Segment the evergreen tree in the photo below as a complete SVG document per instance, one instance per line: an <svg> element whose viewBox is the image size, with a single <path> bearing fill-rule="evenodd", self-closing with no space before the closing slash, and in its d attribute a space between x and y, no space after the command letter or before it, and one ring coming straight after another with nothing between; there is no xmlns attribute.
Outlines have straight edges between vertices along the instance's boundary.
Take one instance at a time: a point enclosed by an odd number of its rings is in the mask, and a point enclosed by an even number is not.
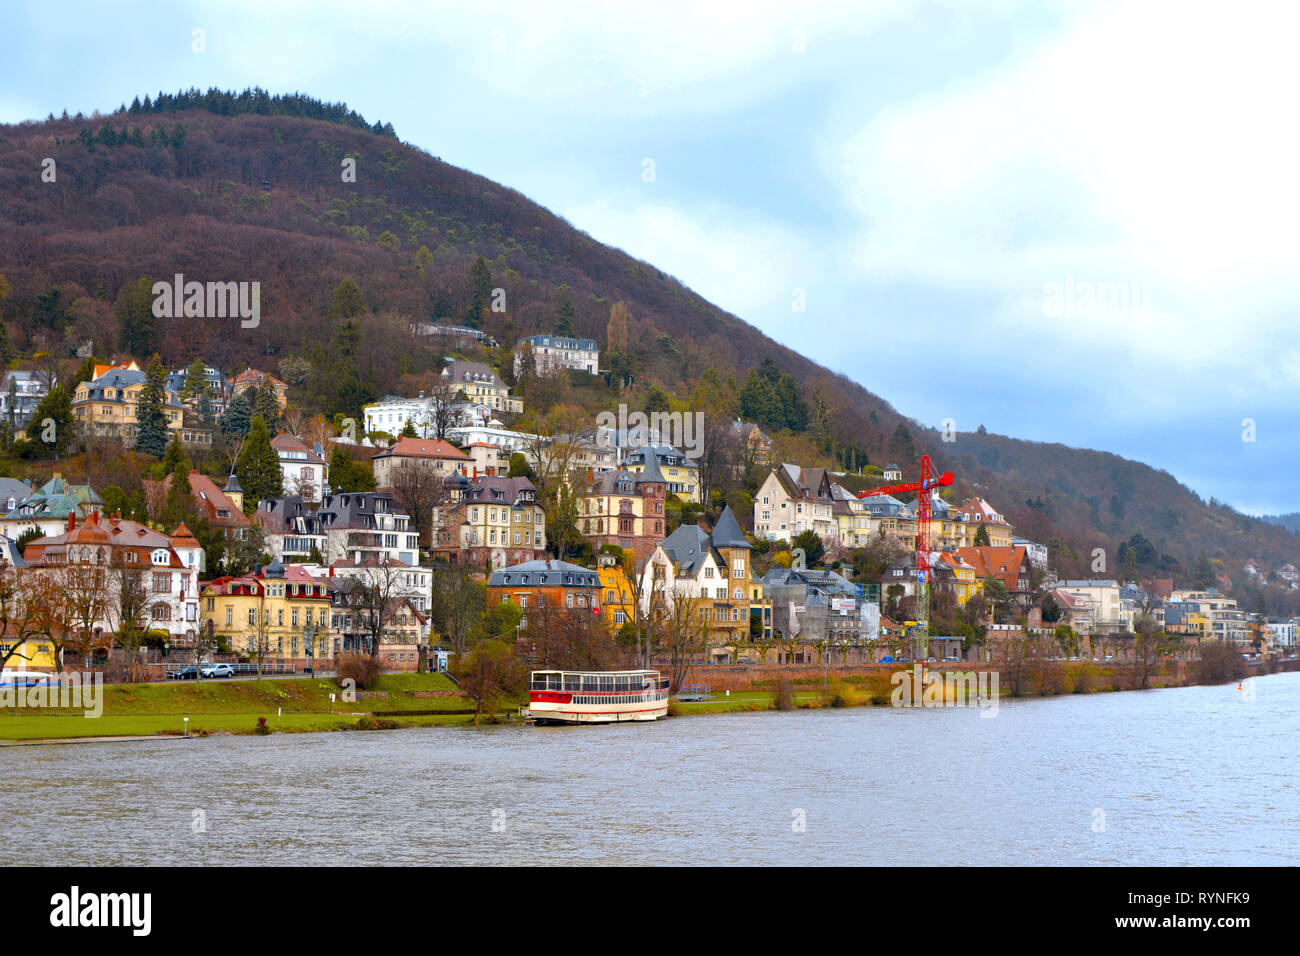
<svg viewBox="0 0 1300 956"><path fill-rule="evenodd" d="M352 278L348 277L340 281L333 291L327 313L327 317L332 320L349 318L365 313L367 308L358 285Z"/></svg>
<svg viewBox="0 0 1300 956"><path fill-rule="evenodd" d="M161 461L162 474L172 474L181 463L185 464L186 474L189 469L188 458L179 433L175 433L169 442Z"/></svg>
<svg viewBox="0 0 1300 956"><path fill-rule="evenodd" d="M242 438L248 435L252 416L252 407L248 395L248 391L244 390L235 395L228 404L226 411L220 422L220 429L223 434L237 438Z"/></svg>
<svg viewBox="0 0 1300 956"><path fill-rule="evenodd" d="M196 359L194 363L187 369L181 391L181 401L190 402L197 398L207 388L206 369L202 360Z"/></svg>
<svg viewBox="0 0 1300 956"><path fill-rule="evenodd" d="M215 423L215 416L211 396L210 389L204 388L199 397L198 412L201 422L206 427L212 427Z"/></svg>
<svg viewBox="0 0 1300 956"><path fill-rule="evenodd" d="M990 536L986 525L981 525L976 532L973 543L975 547L990 546Z"/></svg>
<svg viewBox="0 0 1300 956"><path fill-rule="evenodd" d="M45 453L57 459L75 444L74 417L70 397L61 385L55 385L36 407L27 426L28 438L35 440Z"/></svg>
<svg viewBox="0 0 1300 956"><path fill-rule="evenodd" d="M260 416L254 415L245 441L236 460L235 473L244 491L244 510L251 514L261 500L283 495L282 475L277 454L271 444L271 437L264 419Z"/></svg>
<svg viewBox="0 0 1300 956"><path fill-rule="evenodd" d="M158 319L154 316L152 286L148 278L143 278L126 285L120 290L115 309L115 316L119 324L122 344L126 351L139 355L149 354L157 349L159 336Z"/></svg>
<svg viewBox="0 0 1300 956"><path fill-rule="evenodd" d="M412 421L408 419L400 433L399 437L406 438L418 438L419 436L415 429Z"/></svg>
<svg viewBox="0 0 1300 956"><path fill-rule="evenodd" d="M146 369L144 385L140 392L136 410L137 428L135 447L137 451L159 458L164 456L170 435L165 410L166 393L165 382L165 372L159 356L155 353Z"/></svg>
<svg viewBox="0 0 1300 956"><path fill-rule="evenodd" d="M174 460L169 472L171 480L165 500L162 513L163 530L170 532L183 522L192 523L196 515L193 492L189 476L191 464L178 437L168 447L167 457Z"/></svg>
<svg viewBox="0 0 1300 956"><path fill-rule="evenodd" d="M572 300L566 293L562 297L556 310L556 335L574 336L574 319L576 311Z"/></svg>
<svg viewBox="0 0 1300 956"><path fill-rule="evenodd" d="M483 315L489 305L492 289L492 277L490 268L483 256L477 255L472 263L469 276L470 292L470 300L465 317L467 325L473 328L481 327Z"/></svg>
<svg viewBox="0 0 1300 956"><path fill-rule="evenodd" d="M274 387L269 381L263 381L253 392L253 396L251 408L252 415L262 417L269 431L274 435L279 432L281 421L281 410Z"/></svg>
<svg viewBox="0 0 1300 956"><path fill-rule="evenodd" d="M329 477L328 481L331 488L341 491L353 491L353 459L341 446L336 444L330 456L328 473Z"/></svg>
<svg viewBox="0 0 1300 956"><path fill-rule="evenodd" d="M69 387L70 394L75 394L77 387L83 382L93 380L94 368L97 363L93 356L89 356L82 361L73 377Z"/></svg>

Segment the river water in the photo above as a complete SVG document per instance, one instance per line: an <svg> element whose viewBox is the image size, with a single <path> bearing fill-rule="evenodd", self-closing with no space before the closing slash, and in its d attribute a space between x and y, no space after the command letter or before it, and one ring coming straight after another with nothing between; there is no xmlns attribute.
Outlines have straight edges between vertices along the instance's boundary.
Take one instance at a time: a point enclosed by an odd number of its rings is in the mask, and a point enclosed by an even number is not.
<svg viewBox="0 0 1300 956"><path fill-rule="evenodd" d="M644 725L582 728L447 728L0 748L0 803L8 836L0 845L0 863L73 864L1112 864L1300 864L1300 678L1299 672L1257 678L1246 684L1010 701L990 719L974 709L873 708L696 716Z"/></svg>

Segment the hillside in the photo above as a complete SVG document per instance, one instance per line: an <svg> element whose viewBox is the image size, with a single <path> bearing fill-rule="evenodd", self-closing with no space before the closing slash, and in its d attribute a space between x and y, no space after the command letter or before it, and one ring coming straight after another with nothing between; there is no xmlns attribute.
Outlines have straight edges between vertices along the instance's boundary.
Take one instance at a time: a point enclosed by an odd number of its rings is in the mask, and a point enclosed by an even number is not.
<svg viewBox="0 0 1300 956"><path fill-rule="evenodd" d="M96 356L160 354L171 368L202 358L231 372L248 363L284 374L286 360L299 359L291 399L310 411L347 412L369 398L427 387L442 356L409 330L413 320L477 321L506 348L523 335L554 331L566 317L574 333L605 342L611 304L627 303L629 381L552 396L590 410L623 402L640 409L657 386L684 404L709 380L734 398L749 372L766 361L801 387L801 407L777 447L806 464L902 464L911 475L923 450L958 475L957 494L985 494L1026 536L1057 545L1062 574L1087 574L1093 548L1104 547L1117 571L1119 543L1143 535L1141 571L1186 579L1203 552L1236 579L1247 557L1271 566L1300 559L1294 533L1201 499L1166 473L1109 454L967 432L949 446L857 383L826 370L707 301L654 267L598 242L522 195L401 142L390 125L370 124L345 107L198 92L134 104L109 116L67 117L0 127L0 270L10 290L0 301L11 360L45 352L66 363L87 343ZM238 321L128 320L131 289L141 279L169 279L178 272L193 281L260 281L263 319L257 329L241 329ZM505 289L505 312L477 310L471 269L478 255L488 261L492 286ZM332 292L346 277L356 280L366 308L352 324L329 313ZM356 381L339 384L330 357L342 349L354 360ZM344 176L348 158L355 159L355 182ZM546 397L525 392L535 409ZM487 357L500 365L505 348ZM892 396L905 410L909 396Z"/></svg>

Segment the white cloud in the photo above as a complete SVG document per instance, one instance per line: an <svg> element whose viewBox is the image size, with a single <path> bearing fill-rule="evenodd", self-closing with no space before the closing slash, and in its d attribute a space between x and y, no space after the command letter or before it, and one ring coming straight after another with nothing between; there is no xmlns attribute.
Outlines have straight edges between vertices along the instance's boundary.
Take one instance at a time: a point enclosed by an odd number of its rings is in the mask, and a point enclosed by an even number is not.
<svg viewBox="0 0 1300 956"><path fill-rule="evenodd" d="M1300 128L1289 120L1300 73L1292 48L1300 11L1274 4L1221 7L1144 3L1116 5L1099 13L1080 6L1062 31L994 71L889 109L843 135L844 110L830 127L821 158L862 223L852 259L862 280L880 283L913 282L999 296L1001 303L979 331L1004 345L1012 366L1027 341L1045 365L1079 362L1114 381L1103 402L1163 418L1188 412L1173 396L1185 395L1190 376L1218 373L1191 401L1260 397L1260 387L1293 389L1300 384L1300 353L1285 345L1300 295L1294 284L1300 204ZM1118 309L1062 321L1044 315L1046 284L1068 281L1149 289L1151 308L1146 315ZM970 316L936 316L936 328L957 333L969 328ZM1008 376L1033 380L1049 372L1010 367Z"/></svg>
<svg viewBox="0 0 1300 956"><path fill-rule="evenodd" d="M617 247L679 279L708 300L750 321L756 312L779 317L790 314L788 329L775 329L772 322L763 323L770 334L790 333L785 340L791 341L803 319L791 309L795 289L815 287L821 280L820 266L807 241L795 231L755 213L715 202L693 205L689 212L664 202L628 199L620 202L606 197L566 208L566 218L601 242Z"/></svg>

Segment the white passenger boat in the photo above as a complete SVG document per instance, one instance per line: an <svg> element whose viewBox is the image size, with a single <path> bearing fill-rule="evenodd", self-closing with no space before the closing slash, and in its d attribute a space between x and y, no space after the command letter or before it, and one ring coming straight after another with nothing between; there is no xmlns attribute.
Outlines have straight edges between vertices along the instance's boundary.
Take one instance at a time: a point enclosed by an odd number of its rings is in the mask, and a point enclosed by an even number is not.
<svg viewBox="0 0 1300 956"><path fill-rule="evenodd" d="M652 721L667 716L670 682L654 670L590 672L548 670L531 672L529 714L536 724L612 723L630 721Z"/></svg>

